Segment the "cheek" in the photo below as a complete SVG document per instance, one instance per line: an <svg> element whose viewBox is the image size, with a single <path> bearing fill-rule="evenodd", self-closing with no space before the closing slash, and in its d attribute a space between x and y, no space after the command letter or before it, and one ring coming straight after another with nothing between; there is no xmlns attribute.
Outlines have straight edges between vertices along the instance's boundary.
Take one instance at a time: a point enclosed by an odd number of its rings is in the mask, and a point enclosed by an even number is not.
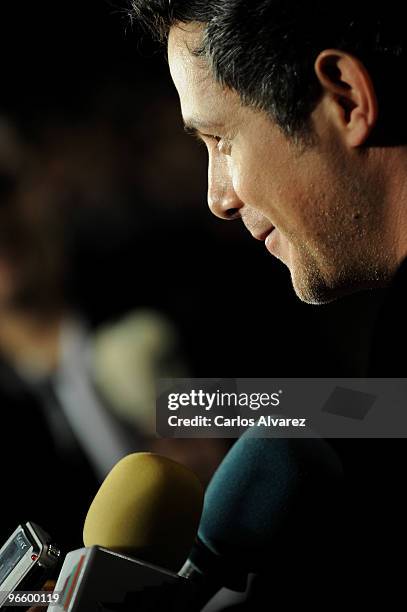
<svg viewBox="0 0 407 612"><path fill-rule="evenodd" d="M329 199L327 195L333 188L336 181L326 166L326 161L322 160L316 151L300 151L287 142L273 142L263 147L238 150L233 160L233 181L236 192L244 203L257 210L267 217L278 227L290 235L294 235L300 228L308 234L315 226L326 221L326 215L330 213Z"/></svg>
<svg viewBox="0 0 407 612"><path fill-rule="evenodd" d="M260 210L264 207L264 203L270 200L270 191L271 169L259 160L257 156L250 153L248 155L238 152L233 152L229 162L230 174L232 178L233 187L236 193L242 202L253 208Z"/></svg>
<svg viewBox="0 0 407 612"><path fill-rule="evenodd" d="M270 158L270 154L262 153L258 155L236 156L233 160L232 171L231 175L235 192L244 203L266 216L276 225L286 225L285 221L301 212L301 203L304 193L304 186L298 171L298 167L293 160L287 158L275 160Z"/></svg>

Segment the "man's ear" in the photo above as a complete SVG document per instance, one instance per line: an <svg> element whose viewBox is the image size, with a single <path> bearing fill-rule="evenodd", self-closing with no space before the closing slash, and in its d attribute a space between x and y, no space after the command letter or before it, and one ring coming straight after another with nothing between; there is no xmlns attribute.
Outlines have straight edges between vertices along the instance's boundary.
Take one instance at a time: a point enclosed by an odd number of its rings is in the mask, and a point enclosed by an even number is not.
<svg viewBox="0 0 407 612"><path fill-rule="evenodd" d="M342 133L349 147L358 147L365 143L377 121L378 111L378 105L375 90L370 76L367 70L360 60L348 53L334 49L326 49L319 54L315 62L314 69L321 86L332 117L337 127Z"/></svg>

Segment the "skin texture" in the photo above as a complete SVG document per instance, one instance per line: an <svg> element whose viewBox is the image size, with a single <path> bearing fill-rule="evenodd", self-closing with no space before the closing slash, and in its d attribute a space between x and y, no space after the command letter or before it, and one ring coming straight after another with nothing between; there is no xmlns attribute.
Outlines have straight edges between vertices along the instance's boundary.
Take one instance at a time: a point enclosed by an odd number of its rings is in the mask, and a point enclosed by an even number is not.
<svg viewBox="0 0 407 612"><path fill-rule="evenodd" d="M373 85L368 73L356 57L334 49L324 50L316 59L315 72L321 86L321 96L310 118L311 138L300 141L287 137L266 112L242 105L238 94L215 81L205 58L195 56L192 52L201 42L203 25L191 23L174 25L169 33L168 56L171 74L179 95L184 122L206 145L208 152L208 205L213 213L222 219L240 219L255 238L264 240L271 229L275 228L266 240L267 249L289 267L295 292L306 303L323 303L360 289L386 285L407 253L406 198L407 157L405 147L393 148L367 147L367 142L378 120L378 106Z"/></svg>

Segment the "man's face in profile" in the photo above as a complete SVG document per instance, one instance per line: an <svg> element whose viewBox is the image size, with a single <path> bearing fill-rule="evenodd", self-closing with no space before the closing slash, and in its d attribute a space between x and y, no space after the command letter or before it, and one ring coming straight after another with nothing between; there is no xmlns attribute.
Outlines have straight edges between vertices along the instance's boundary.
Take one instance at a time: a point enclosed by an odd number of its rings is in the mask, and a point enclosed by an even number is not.
<svg viewBox="0 0 407 612"><path fill-rule="evenodd" d="M202 24L177 24L171 28L168 44L169 63L172 77L180 97L182 113L186 125L204 141L209 155L208 180L208 204L214 214L225 219L240 218L254 238L265 241L265 248L289 267L295 292L303 300L310 303L323 303L343 294L371 285L385 274L384 270L391 267L382 247L384 223L381 184L371 165L364 164L359 151L348 146L330 118L331 108L322 99L310 117L312 141L307 143L295 142L286 136L265 112L242 105L237 93L223 87L215 81L204 58L195 56L191 51L201 44Z"/></svg>

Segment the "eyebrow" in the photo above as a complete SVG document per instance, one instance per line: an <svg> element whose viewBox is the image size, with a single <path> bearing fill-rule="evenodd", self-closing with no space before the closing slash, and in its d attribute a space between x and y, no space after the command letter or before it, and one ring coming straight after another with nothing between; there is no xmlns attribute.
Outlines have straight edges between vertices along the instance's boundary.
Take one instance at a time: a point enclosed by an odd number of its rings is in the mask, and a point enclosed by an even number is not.
<svg viewBox="0 0 407 612"><path fill-rule="evenodd" d="M184 128L185 132L194 136L198 136L198 133L204 133L207 131L215 130L223 128L223 126L221 123L209 122L205 122L195 118L189 118L184 121Z"/></svg>

